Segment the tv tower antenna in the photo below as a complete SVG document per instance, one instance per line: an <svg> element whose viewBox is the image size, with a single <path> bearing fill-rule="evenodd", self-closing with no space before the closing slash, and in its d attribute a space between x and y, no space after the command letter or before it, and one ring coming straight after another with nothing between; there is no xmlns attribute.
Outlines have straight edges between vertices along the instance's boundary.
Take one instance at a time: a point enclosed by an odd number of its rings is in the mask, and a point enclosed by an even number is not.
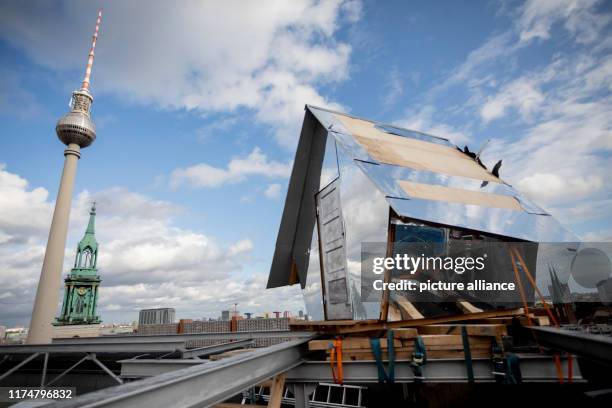
<svg viewBox="0 0 612 408"><path fill-rule="evenodd" d="M58 121L56 127L57 136L66 146L64 152L65 160L49 234L32 313L28 335L27 343L32 344L37 343L41 344L50 343L53 335L52 323L57 307L66 242L71 203L78 161L81 155L80 150L92 144L96 137L95 125L91 119L90 110L93 99L89 89L95 49L97 41L102 14L101 8L97 15L97 20L84 77L80 89L72 93L71 110Z"/></svg>

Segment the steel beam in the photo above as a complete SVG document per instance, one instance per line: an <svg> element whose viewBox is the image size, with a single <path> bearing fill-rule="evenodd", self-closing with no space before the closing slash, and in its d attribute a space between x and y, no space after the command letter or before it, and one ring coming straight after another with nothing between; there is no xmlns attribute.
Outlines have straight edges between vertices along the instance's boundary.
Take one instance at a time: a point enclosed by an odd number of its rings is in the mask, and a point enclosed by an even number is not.
<svg viewBox="0 0 612 408"><path fill-rule="evenodd" d="M116 342L106 343L102 342L86 343L45 344L5 345L0 346L0 354L21 354L44 353L139 353L162 352L170 352L184 349L184 341L177 340L173 342L168 341L162 342Z"/></svg>
<svg viewBox="0 0 612 408"><path fill-rule="evenodd" d="M201 339L210 340L224 340L228 341L233 340L256 339L281 338L295 339L308 338L312 337L312 332L304 331L300 331L278 330L279 331L261 331L239 332L202 333L182 334L158 335L138 335L116 336L85 337L77 338L59 338L53 339L53 344L75 344L90 343L88 344L101 343L105 344L120 343L125 344L130 342L141 343L151 342L158 343L166 341L173 342L180 341L185 342L191 340L197 340Z"/></svg>
<svg viewBox="0 0 612 408"><path fill-rule="evenodd" d="M535 332L539 344L550 348L564 351L597 361L603 363L612 364L612 337L611 337L552 327L535 327L528 327Z"/></svg>
<svg viewBox="0 0 612 408"><path fill-rule="evenodd" d="M112 378L119 384L123 384L123 380L113 373L112 371L96 358L96 355L92 353L89 358L95 363Z"/></svg>
<svg viewBox="0 0 612 408"><path fill-rule="evenodd" d="M56 402L45 405L45 407L70 408L117 407L149 408L155 406L182 407L207 407L223 401L245 389L301 364L306 353L308 339L300 339L264 348L256 349L251 352L175 371L86 394L68 401Z"/></svg>
<svg viewBox="0 0 612 408"><path fill-rule="evenodd" d="M133 378L135 379L149 377L205 363L208 360L194 359L127 359L118 361L121 365L121 378Z"/></svg>
<svg viewBox="0 0 612 408"><path fill-rule="evenodd" d="M67 374L82 363L90 358L88 354L81 359L77 362L64 371L48 383L47 382L46 386L49 386L65 376Z"/></svg>
<svg viewBox="0 0 612 408"><path fill-rule="evenodd" d="M236 349L244 348L253 345L254 343L253 339L246 339L242 340L210 346L191 349L186 350L181 352L183 359L189 359L216 354Z"/></svg>
<svg viewBox="0 0 612 408"><path fill-rule="evenodd" d="M143 360L131 359L121 361L121 376L127 378L141 378L157 375L182 368L186 366L199 364L203 361L193 360L159 360L151 359ZM441 359L439 360L429 360L424 367L425 382L467 382L465 364L463 359ZM557 381L557 374L552 357L543 355L520 355L520 364L524 382ZM329 362L315 361L309 361L287 372L287 383L306 383L333 382ZM347 362L343 363L344 381L350 383L376 383L378 379L377 369L374 361L363 361L361 362ZM490 359L473 359L474 375L475 381L482 382L490 382L495 380ZM409 361L396 361L396 382L413 382L414 378ZM581 381L581 376L578 365L574 359L573 372L573 381ZM567 374L567 364L564 358L563 363L563 369Z"/></svg>
<svg viewBox="0 0 612 408"><path fill-rule="evenodd" d="M0 376L0 381L8 376L23 366L37 357L42 353L39 352L34 352L34 353L24 360L19 363L15 366L10 369L6 372L1 375Z"/></svg>
<svg viewBox="0 0 612 408"><path fill-rule="evenodd" d="M466 373L465 363L463 359L440 359L438 360L430 360L423 366L424 382L441 382L445 383L464 382L468 381ZM557 382L556 368L552 357L540 355L535 356L519 355L523 382ZM332 374L330 369L329 362L321 361L308 361L288 371L286 382L294 383L333 382ZM374 361L356 361L343 363L343 377L345 383L378 383L378 374L376 365ZM492 364L490 359L473 359L474 378L476 382L494 382L495 378L492 372ZM415 381L410 361L395 361L395 382L400 383L410 383ZM577 382L583 380L576 361L573 363L573 381ZM563 370L567 374L567 360L563 358L562 363Z"/></svg>

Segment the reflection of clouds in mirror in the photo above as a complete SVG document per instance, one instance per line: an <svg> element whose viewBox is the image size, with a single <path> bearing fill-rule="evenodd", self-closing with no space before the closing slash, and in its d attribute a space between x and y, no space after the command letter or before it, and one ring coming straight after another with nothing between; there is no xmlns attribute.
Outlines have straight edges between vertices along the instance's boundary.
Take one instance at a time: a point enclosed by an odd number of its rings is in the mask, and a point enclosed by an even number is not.
<svg viewBox="0 0 612 408"><path fill-rule="evenodd" d="M326 186L339 176L338 164L337 161L335 140L331 134L327 138L325 151L322 168L320 180L320 189Z"/></svg>
<svg viewBox="0 0 612 408"><path fill-rule="evenodd" d="M372 310L360 302L361 274L361 243L366 242L387 242L387 228L389 212L389 206L384 196L365 174L346 153L341 147L337 149L341 178L340 182L341 200L345 225L348 275L355 315L356 318L378 318L378 307Z"/></svg>
<svg viewBox="0 0 612 408"><path fill-rule="evenodd" d="M318 234L316 225L315 224L309 257L309 263L306 280L306 284L302 292L306 309L309 316L315 320L320 320L324 319L322 299L321 276L318 242Z"/></svg>

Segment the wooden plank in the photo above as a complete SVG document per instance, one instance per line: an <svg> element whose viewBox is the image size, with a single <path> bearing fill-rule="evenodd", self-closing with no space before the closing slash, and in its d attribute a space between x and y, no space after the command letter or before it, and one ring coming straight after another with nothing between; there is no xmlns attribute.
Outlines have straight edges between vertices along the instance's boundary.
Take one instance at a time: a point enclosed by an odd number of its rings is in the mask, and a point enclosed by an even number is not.
<svg viewBox="0 0 612 408"><path fill-rule="evenodd" d="M487 311L479 313L471 313L459 315L453 315L403 321L397 322L357 323L353 325L344 326L340 325L335 327L337 333L343 334L346 333L354 333L363 331L378 330L384 330L390 328L417 327L433 324L440 324L476 320L496 317L513 316L523 314L523 308L518 309Z"/></svg>
<svg viewBox="0 0 612 408"><path fill-rule="evenodd" d="M459 324L457 325L434 325L422 326L417 329L420 334L426 334L430 335L437 334L461 334L461 326L465 327L469 336L485 336L500 337L507 334L507 326L502 324L471 324L463 325Z"/></svg>
<svg viewBox="0 0 612 408"><path fill-rule="evenodd" d="M429 350L463 349L463 343L461 335L422 335L421 337L425 346ZM360 350L371 350L371 344L369 338L348 338L343 340L342 345L343 351ZM492 345L490 337L473 336L468 336L470 346L474 348L488 348ZM310 340L308 348L312 351L329 351L330 340ZM412 348L414 344L414 339L408 339L404 340L394 339L394 349L401 351L404 348ZM379 338L382 350L387 349L387 338Z"/></svg>
<svg viewBox="0 0 612 408"><path fill-rule="evenodd" d="M394 338L405 339L413 339L417 337L418 335L418 330L415 328L398 328L400 329L395 329L393 330Z"/></svg>
<svg viewBox="0 0 612 408"><path fill-rule="evenodd" d="M422 335L421 337L426 347L436 345L446 346L453 345L460 346L462 347L463 343L461 335ZM470 345L485 344L490 345L491 340L488 338L470 336L468 337Z"/></svg>
<svg viewBox="0 0 612 408"><path fill-rule="evenodd" d="M476 313L483 312L483 309L477 307L467 301L457 301L457 306L461 309L463 313Z"/></svg>
<svg viewBox="0 0 612 408"><path fill-rule="evenodd" d="M395 227L391 222L395 213L391 207L388 216L387 230L388 232L387 236L387 240L386 257L392 257L393 255L395 238ZM382 321L388 321L388 316L390 296L390 292L388 288L384 288L381 298L379 319ZM383 282L387 283L391 281L392 274L391 270L385 268L383 278Z"/></svg>
<svg viewBox="0 0 612 408"><path fill-rule="evenodd" d="M397 296L395 299L401 311L407 315L411 319L423 319L424 317L416 308L412 303L405 298L401 296Z"/></svg>
<svg viewBox="0 0 612 408"><path fill-rule="evenodd" d="M325 333L338 334L356 333L363 332L412 327L418 327L435 324L445 324L465 322L498 323L512 320L507 317L520 317L525 313L521 307L516 309L497 310L455 315L448 315L419 319L407 320L395 322L387 322L376 320L363 320L359 321L353 320L321 321L317 321L297 322L289 325L292 330L307 330ZM506 318L506 320L494 321L487 320L496 318Z"/></svg>
<svg viewBox="0 0 612 408"><path fill-rule="evenodd" d="M393 303L389 304L388 312L387 321L402 321L402 315L399 308L398 308L397 304Z"/></svg>
<svg viewBox="0 0 612 408"><path fill-rule="evenodd" d="M370 342L368 338L347 338L342 341L342 349L370 349ZM331 340L311 340L308 345L309 351L322 350L329 350L329 347ZM387 347L387 338L380 338L381 348L386 349ZM402 342L397 338L394 342L394 347L402 347Z"/></svg>
<svg viewBox="0 0 612 408"><path fill-rule="evenodd" d="M464 352L462 348L461 350L433 350L425 352L428 360L441 359L464 359ZM365 350L361 351L353 351L343 352L343 361L374 361L374 357L372 353ZM411 361L413 351L401 350L403 351L395 351L395 361ZM491 358L491 353L490 349L471 349L472 358ZM388 354L383 351L382 356L383 361L388 361ZM327 361L330 360L328 356Z"/></svg>
<svg viewBox="0 0 612 408"><path fill-rule="evenodd" d="M267 406L271 408L280 408L282 400L284 387L285 383L286 373L281 373L273 378L272 382L272 386L270 390L270 398Z"/></svg>

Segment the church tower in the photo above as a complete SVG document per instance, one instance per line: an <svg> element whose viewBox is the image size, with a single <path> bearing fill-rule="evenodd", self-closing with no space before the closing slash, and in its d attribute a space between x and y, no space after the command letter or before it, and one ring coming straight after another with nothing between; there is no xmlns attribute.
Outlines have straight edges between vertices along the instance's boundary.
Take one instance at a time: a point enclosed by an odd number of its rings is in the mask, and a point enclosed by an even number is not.
<svg viewBox="0 0 612 408"><path fill-rule="evenodd" d="M85 234L78 244L77 249L74 266L69 274L65 279L65 288L63 302L60 316L56 320L53 324L57 326L70 325L97 324L101 322L100 317L96 315L97 310L98 290L101 280L97 273L98 245L95 236L95 221L96 209L94 203L91 208L89 221Z"/></svg>

